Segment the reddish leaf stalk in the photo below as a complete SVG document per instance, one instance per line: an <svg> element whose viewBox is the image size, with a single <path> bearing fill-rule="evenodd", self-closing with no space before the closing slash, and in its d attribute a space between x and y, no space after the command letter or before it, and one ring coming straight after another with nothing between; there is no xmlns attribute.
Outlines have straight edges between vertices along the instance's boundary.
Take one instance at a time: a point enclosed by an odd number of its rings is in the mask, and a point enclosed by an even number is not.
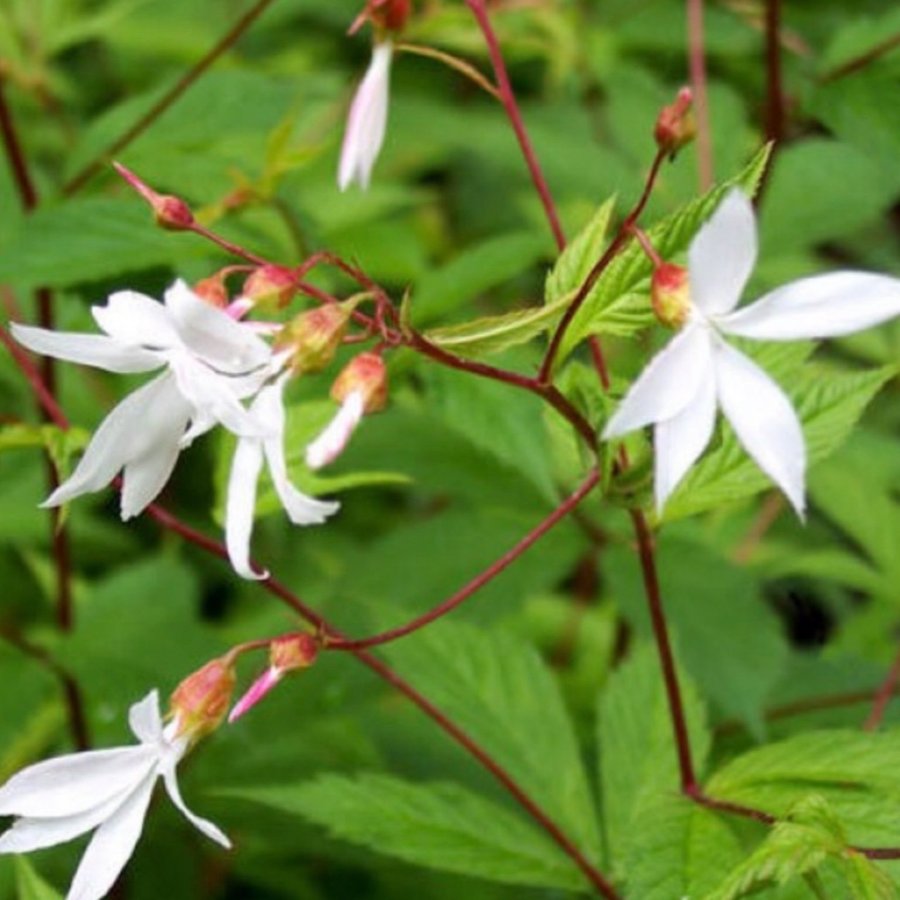
<svg viewBox="0 0 900 900"><path fill-rule="evenodd" d="M86 165L63 186L62 191L65 196L71 195L80 189L114 157L141 135L151 126L225 53L232 47L274 0L258 0L219 40L200 60L177 81L157 102L122 134L108 145L97 157Z"/></svg>
<svg viewBox="0 0 900 900"><path fill-rule="evenodd" d="M466 0L467 4L475 17L484 37L495 75L501 99L517 139L536 190L539 196L559 251L566 246L566 240L554 201L525 127L510 80L500 45L490 20L484 0Z"/></svg>
<svg viewBox="0 0 900 900"><path fill-rule="evenodd" d="M703 0L687 0L687 19L690 75L694 101L694 107L697 126L697 151L699 184L702 191L710 190L714 182L714 173L707 82L703 12Z"/></svg>
<svg viewBox="0 0 900 900"><path fill-rule="evenodd" d="M871 710L863 726L864 730L873 731L880 726L889 703L897 689L900 678L900 652L898 652L885 679L875 694Z"/></svg>
<svg viewBox="0 0 900 900"><path fill-rule="evenodd" d="M453 611L525 553L532 546L575 508L596 485L599 480L599 472L595 467L584 482L549 515L525 536L513 547L457 592L424 614L400 626L363 639L334 639L325 634L325 648L333 650L362 650L385 644L413 633Z"/></svg>
<svg viewBox="0 0 900 900"><path fill-rule="evenodd" d="M766 136L768 141L774 142L776 151L784 137L786 120L785 99L783 85L781 51L781 0L767 0L765 15L765 42L767 85L766 124Z"/></svg>
<svg viewBox="0 0 900 900"><path fill-rule="evenodd" d="M820 83L827 83L854 73L864 68L884 55L900 47L900 32L889 37L866 52L838 66L820 77Z"/></svg>

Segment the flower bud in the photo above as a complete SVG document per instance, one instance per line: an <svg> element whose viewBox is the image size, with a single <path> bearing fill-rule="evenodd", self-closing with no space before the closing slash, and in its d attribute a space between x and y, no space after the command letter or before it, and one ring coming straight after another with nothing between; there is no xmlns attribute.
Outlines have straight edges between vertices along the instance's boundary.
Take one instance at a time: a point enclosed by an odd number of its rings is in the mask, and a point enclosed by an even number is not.
<svg viewBox="0 0 900 900"><path fill-rule="evenodd" d="M678 328L684 324L689 314L691 305L688 273L686 269L670 263L661 263L654 272L651 285L651 300L654 312L658 320L667 327Z"/></svg>
<svg viewBox="0 0 900 900"><path fill-rule="evenodd" d="M194 293L209 304L218 308L224 308L228 306L230 298L225 282L228 270L222 270L195 283L193 287Z"/></svg>
<svg viewBox="0 0 900 900"><path fill-rule="evenodd" d="M253 270L244 283L243 296L252 302L254 306L266 305L281 308L287 306L297 293L297 280L295 276L289 269L275 265L264 265Z"/></svg>
<svg viewBox="0 0 900 900"><path fill-rule="evenodd" d="M351 25L347 32L352 35L356 33L366 21L371 21L377 30L398 33L404 29L411 12L411 0L368 0L364 8Z"/></svg>
<svg viewBox="0 0 900 900"><path fill-rule="evenodd" d="M168 230L179 231L192 229L195 223L195 218L189 206L181 199L172 195L162 195L153 190L133 173L120 163L114 162L113 166L132 188L140 194L150 205L153 210L157 224Z"/></svg>
<svg viewBox="0 0 900 900"><path fill-rule="evenodd" d="M211 661L182 681L170 697L170 710L177 724L176 735L185 736L193 743L218 728L224 718L230 704L236 681L232 658L227 655Z"/></svg>
<svg viewBox="0 0 900 900"><path fill-rule="evenodd" d="M337 403L343 403L352 393L359 392L363 399L363 410L366 414L382 411L387 406L388 382L386 366L381 356L373 352L364 352L353 358L338 375L331 388L331 396Z"/></svg>
<svg viewBox="0 0 900 900"><path fill-rule="evenodd" d="M661 111L657 119L654 131L655 140L660 150L672 156L696 136L696 125L692 109L692 93L690 88L683 87L672 104L665 106Z"/></svg>
<svg viewBox="0 0 900 900"><path fill-rule="evenodd" d="M327 303L319 307L305 312L295 317L280 333L276 341L277 349L291 352L291 364L295 372L302 374L320 371L330 363L346 332L352 307L336 303Z"/></svg>

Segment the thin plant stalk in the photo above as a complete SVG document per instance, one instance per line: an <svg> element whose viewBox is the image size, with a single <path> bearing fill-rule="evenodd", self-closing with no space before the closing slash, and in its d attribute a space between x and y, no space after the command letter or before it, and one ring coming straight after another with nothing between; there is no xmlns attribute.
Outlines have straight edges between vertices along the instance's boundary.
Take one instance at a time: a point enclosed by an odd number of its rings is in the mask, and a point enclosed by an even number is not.
<svg viewBox="0 0 900 900"><path fill-rule="evenodd" d="M704 0L686 0L687 8L689 67L695 114L697 125L697 150L698 180L701 191L708 191L714 184L714 169L708 97L704 29Z"/></svg>

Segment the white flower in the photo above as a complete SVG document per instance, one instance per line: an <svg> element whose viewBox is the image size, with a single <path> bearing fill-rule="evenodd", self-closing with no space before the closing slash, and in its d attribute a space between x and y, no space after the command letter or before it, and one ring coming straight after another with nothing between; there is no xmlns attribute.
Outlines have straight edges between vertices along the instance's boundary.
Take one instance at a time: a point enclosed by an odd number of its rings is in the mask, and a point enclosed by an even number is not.
<svg viewBox="0 0 900 900"><path fill-rule="evenodd" d="M341 152L338 179L339 188L343 191L355 180L363 189L368 187L372 170L385 136L388 105L390 68L394 48L388 39L374 46L372 60L351 104Z"/></svg>
<svg viewBox="0 0 900 900"><path fill-rule="evenodd" d="M200 299L180 280L165 292L165 305L134 291L115 292L104 307L93 307L92 314L105 335L62 333L16 324L11 327L16 340L35 352L119 373L147 372L165 366L166 371L122 400L102 422L71 477L51 494L43 506L57 506L85 493L101 490L124 468L121 502L123 520L140 513L157 495L169 478L181 449L218 422L239 435L260 434L260 427L239 401L254 394L273 373L272 349L249 327Z"/></svg>
<svg viewBox="0 0 900 900"><path fill-rule="evenodd" d="M298 525L320 524L339 509L339 503L320 501L303 494L294 487L288 478L284 450L285 413L283 405L283 390L288 376L284 375L274 383L262 388L251 406L250 412L265 427L266 437L240 437L234 454L228 485L226 508L226 544L231 565L242 577L259 579L268 577L268 573L255 573L250 564L249 547L252 531L258 479L265 459L277 494L291 521Z"/></svg>
<svg viewBox="0 0 900 900"><path fill-rule="evenodd" d="M177 718L163 728L156 690L130 708L129 723L140 744L126 747L77 753L39 763L16 774L0 790L0 815L19 817L0 839L0 853L24 853L69 841L88 831L96 830L83 856L68 893L67 900L97 900L110 890L132 853L140 835L154 785L160 776L172 801L198 830L224 847L231 847L228 838L214 824L193 814L182 801L174 769L188 748L188 738L178 736Z"/></svg>
<svg viewBox="0 0 900 900"><path fill-rule="evenodd" d="M690 244L688 265L691 305L686 326L646 367L605 427L602 438L611 439L654 423L656 504L658 511L703 451L712 437L717 407L721 407L741 444L758 465L784 492L799 515L803 515L806 454L802 429L791 404L781 388L756 364L724 340L726 335L765 340L791 340L839 336L874 325L900 314L900 280L888 276L849 271L804 278L774 290L751 305L735 310L758 254L753 208L744 194L733 189Z"/></svg>
<svg viewBox="0 0 900 900"><path fill-rule="evenodd" d="M354 390L347 395L336 414L329 423L307 447L305 453L307 466L312 469L318 469L328 464L340 455L363 416L365 411L365 396L362 390Z"/></svg>

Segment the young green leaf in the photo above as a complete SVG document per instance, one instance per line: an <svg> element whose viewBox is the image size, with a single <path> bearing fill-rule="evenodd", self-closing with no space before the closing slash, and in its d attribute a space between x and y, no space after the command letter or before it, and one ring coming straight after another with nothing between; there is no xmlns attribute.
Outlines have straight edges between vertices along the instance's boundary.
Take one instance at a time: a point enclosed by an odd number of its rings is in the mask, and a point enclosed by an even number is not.
<svg viewBox="0 0 900 900"><path fill-rule="evenodd" d="M17 900L62 900L62 895L41 877L28 858L24 856L16 856L15 861L15 872Z"/></svg>

